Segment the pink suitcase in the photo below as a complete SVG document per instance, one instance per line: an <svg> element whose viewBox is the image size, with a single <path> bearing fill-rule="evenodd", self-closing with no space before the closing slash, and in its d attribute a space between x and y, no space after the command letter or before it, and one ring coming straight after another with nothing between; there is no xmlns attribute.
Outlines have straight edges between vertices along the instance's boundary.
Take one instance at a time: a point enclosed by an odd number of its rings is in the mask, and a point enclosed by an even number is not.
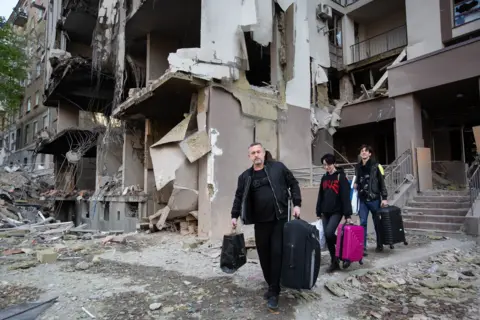
<svg viewBox="0 0 480 320"><path fill-rule="evenodd" d="M336 256L339 260L343 262L343 268L348 268L352 262L358 262L363 265L364 241L364 228L361 226L351 224L347 225L340 224L337 230Z"/></svg>

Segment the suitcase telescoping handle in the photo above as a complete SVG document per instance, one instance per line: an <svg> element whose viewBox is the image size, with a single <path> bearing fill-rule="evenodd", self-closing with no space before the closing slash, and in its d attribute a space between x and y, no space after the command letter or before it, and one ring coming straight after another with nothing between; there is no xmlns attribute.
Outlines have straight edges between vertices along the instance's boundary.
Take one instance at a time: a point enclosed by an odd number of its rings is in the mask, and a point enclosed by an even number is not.
<svg viewBox="0 0 480 320"><path fill-rule="evenodd" d="M288 221L291 221L292 213L292 198L291 194L290 189L287 189L288 193L288 208L287 212L288 216ZM298 217L296 217L296 219L301 219Z"/></svg>

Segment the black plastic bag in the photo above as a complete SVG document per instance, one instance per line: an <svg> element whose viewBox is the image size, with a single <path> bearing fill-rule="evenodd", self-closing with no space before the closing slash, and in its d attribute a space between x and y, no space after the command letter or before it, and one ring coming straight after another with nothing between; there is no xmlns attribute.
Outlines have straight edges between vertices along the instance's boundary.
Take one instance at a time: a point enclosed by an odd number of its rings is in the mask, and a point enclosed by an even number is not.
<svg viewBox="0 0 480 320"><path fill-rule="evenodd" d="M220 260L220 267L222 271L226 273L231 274L235 272L247 262L245 242L243 233L232 233L232 234L224 236Z"/></svg>

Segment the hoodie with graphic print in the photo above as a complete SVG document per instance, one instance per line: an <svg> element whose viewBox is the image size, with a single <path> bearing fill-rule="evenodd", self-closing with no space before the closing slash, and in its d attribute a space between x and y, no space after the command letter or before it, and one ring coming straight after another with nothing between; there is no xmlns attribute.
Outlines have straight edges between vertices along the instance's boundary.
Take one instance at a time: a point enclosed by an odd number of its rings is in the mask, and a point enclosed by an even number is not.
<svg viewBox="0 0 480 320"><path fill-rule="evenodd" d="M350 186L345 173L340 168L332 174L327 173L322 177L319 190L316 208L316 213L317 217L321 217L321 214L329 215L338 214L344 215L346 218L350 218L352 214L352 210L350 198Z"/></svg>

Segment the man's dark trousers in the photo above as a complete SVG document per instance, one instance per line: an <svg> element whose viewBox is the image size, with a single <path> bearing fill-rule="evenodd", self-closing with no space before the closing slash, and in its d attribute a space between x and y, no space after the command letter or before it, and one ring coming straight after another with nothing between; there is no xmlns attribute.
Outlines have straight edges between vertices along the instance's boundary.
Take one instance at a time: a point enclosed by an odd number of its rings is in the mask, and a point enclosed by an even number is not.
<svg viewBox="0 0 480 320"><path fill-rule="evenodd" d="M269 292L276 295L280 294L280 281L282 264L283 240L283 231L286 220L276 220L271 222L255 223L255 236L256 246L265 280L269 287Z"/></svg>

